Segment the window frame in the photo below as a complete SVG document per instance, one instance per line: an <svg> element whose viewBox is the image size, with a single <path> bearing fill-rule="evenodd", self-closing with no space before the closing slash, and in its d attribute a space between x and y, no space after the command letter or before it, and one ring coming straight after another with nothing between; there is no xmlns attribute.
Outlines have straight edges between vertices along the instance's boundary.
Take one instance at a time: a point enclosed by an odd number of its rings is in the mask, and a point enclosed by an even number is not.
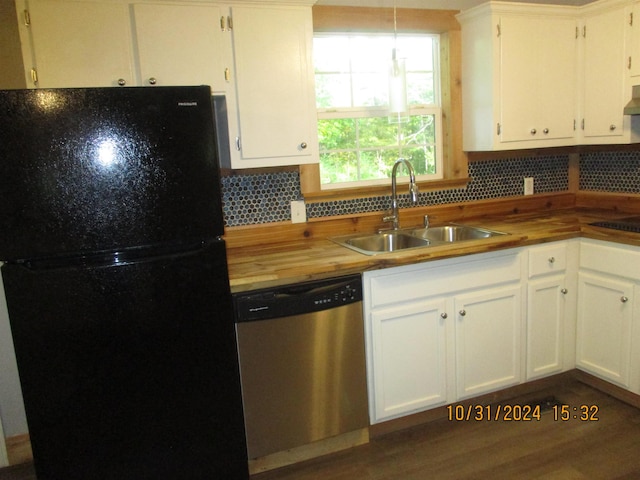
<svg viewBox="0 0 640 480"><path fill-rule="evenodd" d="M440 35L440 77L442 120L443 179L439 180L431 180L419 182L422 190L463 187L469 182L467 154L462 150L461 67L461 37L460 26L455 17L458 11L452 10L407 9L396 9L397 31L403 33L436 33ZM370 33L374 32L393 33L393 8L348 7L313 5L313 23L314 33L332 33L337 32ZM337 189L321 189L319 163L299 166L302 195L309 200L340 199L359 198L388 191L389 184Z"/></svg>

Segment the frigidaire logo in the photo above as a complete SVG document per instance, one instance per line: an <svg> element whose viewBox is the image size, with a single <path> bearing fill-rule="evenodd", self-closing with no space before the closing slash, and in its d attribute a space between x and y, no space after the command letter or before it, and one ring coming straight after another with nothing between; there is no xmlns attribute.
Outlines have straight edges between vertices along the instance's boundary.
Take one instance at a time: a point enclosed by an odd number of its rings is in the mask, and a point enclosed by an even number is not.
<svg viewBox="0 0 640 480"><path fill-rule="evenodd" d="M178 106L183 106L188 107L197 106L198 104L198 102L194 101L189 102L187 101L183 102L178 102Z"/></svg>

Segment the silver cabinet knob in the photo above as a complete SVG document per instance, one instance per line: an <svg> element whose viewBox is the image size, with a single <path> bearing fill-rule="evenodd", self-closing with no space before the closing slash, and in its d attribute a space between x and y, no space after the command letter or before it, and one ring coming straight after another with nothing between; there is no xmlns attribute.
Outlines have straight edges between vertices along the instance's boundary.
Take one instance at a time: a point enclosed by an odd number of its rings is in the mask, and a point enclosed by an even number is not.
<svg viewBox="0 0 640 480"><path fill-rule="evenodd" d="M459 313L460 316L465 316L466 314L466 310L462 309L464 310L460 310Z"/></svg>
<svg viewBox="0 0 640 480"><path fill-rule="evenodd" d="M302 142L300 145L300 148L304 150L305 149L306 149L308 145L307 144L306 142Z"/></svg>
<svg viewBox="0 0 640 480"><path fill-rule="evenodd" d="M562 288L561 291L561 293L566 295L568 292L569 291L565 288Z"/></svg>
<svg viewBox="0 0 640 480"><path fill-rule="evenodd" d="M125 86L126 84L126 80L122 78L119 78L117 82L119 86Z"/></svg>
<svg viewBox="0 0 640 480"><path fill-rule="evenodd" d="M544 134L548 134L549 133L549 129L547 128L546 127L543 131Z"/></svg>
<svg viewBox="0 0 640 480"><path fill-rule="evenodd" d="M157 83L157 79L154 77L150 77L148 81L150 85L155 85Z"/></svg>
<svg viewBox="0 0 640 480"><path fill-rule="evenodd" d="M537 131L534 127L533 130L532 128L530 132L533 136L534 135L538 132Z"/></svg>
<svg viewBox="0 0 640 480"><path fill-rule="evenodd" d="M444 319L448 318L448 316L446 312L444 312L440 314L441 318Z"/></svg>
<svg viewBox="0 0 640 480"><path fill-rule="evenodd" d="M628 301L628 297L624 296L622 296L620 300L622 303L626 303Z"/></svg>
<svg viewBox="0 0 640 480"><path fill-rule="evenodd" d="M609 128L610 130L611 131L617 130L616 129L616 125L612 124L612 126L611 124Z"/></svg>
<svg viewBox="0 0 640 480"><path fill-rule="evenodd" d="M555 262L555 256L554 258L553 256L549 258L548 261L551 265L552 264Z"/></svg>

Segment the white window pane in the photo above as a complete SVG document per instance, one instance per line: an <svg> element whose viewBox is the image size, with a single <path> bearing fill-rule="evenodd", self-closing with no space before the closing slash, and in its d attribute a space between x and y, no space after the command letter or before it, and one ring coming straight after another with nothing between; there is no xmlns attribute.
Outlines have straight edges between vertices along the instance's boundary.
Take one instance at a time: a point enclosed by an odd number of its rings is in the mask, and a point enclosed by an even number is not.
<svg viewBox="0 0 640 480"><path fill-rule="evenodd" d="M330 36L328 37L320 37L314 38L314 64L316 72L350 72L350 61L349 38L342 36Z"/></svg>
<svg viewBox="0 0 640 480"><path fill-rule="evenodd" d="M349 107L352 105L351 90L351 75L347 74L316 74L315 78L316 84L316 102L317 108L344 107Z"/></svg>
<svg viewBox="0 0 640 480"><path fill-rule="evenodd" d="M386 76L382 76L371 73L363 73L352 75L353 83L353 92L354 102L353 106L379 106L388 104L388 80Z"/></svg>

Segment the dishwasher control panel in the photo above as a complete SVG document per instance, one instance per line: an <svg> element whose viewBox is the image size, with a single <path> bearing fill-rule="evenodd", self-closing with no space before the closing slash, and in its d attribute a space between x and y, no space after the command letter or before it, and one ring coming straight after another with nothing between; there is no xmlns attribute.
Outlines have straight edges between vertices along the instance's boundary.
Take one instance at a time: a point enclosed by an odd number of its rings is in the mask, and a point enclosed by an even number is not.
<svg viewBox="0 0 640 480"><path fill-rule="evenodd" d="M298 284L239 293L233 296L237 322L261 320L314 312L362 301L362 283L360 274L322 280L306 282Z"/></svg>

